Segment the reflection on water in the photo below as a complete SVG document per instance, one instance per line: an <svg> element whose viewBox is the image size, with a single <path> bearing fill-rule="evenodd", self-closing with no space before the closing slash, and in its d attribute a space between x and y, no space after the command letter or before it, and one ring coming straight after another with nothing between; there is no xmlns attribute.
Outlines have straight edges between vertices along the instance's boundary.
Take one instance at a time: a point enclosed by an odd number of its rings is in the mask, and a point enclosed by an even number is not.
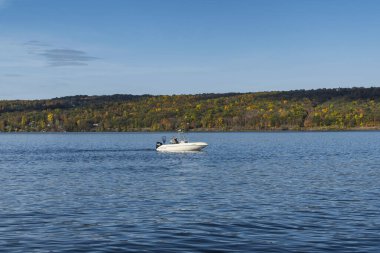
<svg viewBox="0 0 380 253"><path fill-rule="evenodd" d="M380 248L380 186L380 132L337 132L333 133L194 133L189 136L192 141L204 141L210 144L203 152L183 153L159 153L154 150L155 142L161 138L162 133L136 134L0 134L0 251L38 252L75 251L126 251L175 252L179 250L204 252L241 251L285 252L289 251L306 252L334 251L341 252L377 252Z"/></svg>

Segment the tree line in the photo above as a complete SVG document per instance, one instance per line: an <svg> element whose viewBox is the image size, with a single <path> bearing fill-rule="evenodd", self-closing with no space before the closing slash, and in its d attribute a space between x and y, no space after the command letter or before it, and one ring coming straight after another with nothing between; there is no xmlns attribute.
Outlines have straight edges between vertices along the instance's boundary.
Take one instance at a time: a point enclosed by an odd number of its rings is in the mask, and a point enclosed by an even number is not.
<svg viewBox="0 0 380 253"><path fill-rule="evenodd" d="M158 96L148 95L79 96L74 96L42 100L22 100L0 101L0 131L5 132L52 132L67 131L71 132L92 131L172 131L179 128L196 131L231 131L270 130L334 130L380 128L380 88L350 88L301 90L274 92L237 93Z"/></svg>

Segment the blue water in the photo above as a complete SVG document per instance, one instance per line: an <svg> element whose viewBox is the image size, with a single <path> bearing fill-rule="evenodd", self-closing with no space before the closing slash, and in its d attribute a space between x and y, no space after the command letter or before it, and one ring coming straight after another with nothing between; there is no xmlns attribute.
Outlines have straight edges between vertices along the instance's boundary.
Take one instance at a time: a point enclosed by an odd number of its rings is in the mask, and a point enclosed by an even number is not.
<svg viewBox="0 0 380 253"><path fill-rule="evenodd" d="M193 133L188 136L192 141L207 141L210 145L201 153L159 153L154 150L155 141L160 139L163 133L47 134L0 134L0 252L7 252L194 252L380 252L380 132L361 132L287 133Z"/></svg>

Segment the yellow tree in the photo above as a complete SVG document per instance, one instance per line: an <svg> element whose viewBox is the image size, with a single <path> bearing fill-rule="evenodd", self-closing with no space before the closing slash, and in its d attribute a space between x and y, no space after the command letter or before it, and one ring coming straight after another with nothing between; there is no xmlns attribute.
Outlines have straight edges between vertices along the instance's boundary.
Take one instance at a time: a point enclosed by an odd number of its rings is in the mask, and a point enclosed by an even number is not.
<svg viewBox="0 0 380 253"><path fill-rule="evenodd" d="M49 123L52 123L54 119L54 114L52 113L48 113L48 114L47 118Z"/></svg>

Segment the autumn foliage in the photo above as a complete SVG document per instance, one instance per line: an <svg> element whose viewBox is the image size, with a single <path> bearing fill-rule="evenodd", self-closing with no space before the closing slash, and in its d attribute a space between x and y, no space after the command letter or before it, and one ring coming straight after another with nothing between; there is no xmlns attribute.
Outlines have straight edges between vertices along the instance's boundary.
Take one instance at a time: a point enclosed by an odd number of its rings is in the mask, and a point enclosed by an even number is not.
<svg viewBox="0 0 380 253"><path fill-rule="evenodd" d="M179 128L197 131L211 131L286 130L332 130L380 128L380 88L341 88L337 89L302 90L279 92L238 93L158 96L145 95L79 96L65 97L46 100L28 100L0 101L0 131L8 132L21 131L171 131Z"/></svg>

